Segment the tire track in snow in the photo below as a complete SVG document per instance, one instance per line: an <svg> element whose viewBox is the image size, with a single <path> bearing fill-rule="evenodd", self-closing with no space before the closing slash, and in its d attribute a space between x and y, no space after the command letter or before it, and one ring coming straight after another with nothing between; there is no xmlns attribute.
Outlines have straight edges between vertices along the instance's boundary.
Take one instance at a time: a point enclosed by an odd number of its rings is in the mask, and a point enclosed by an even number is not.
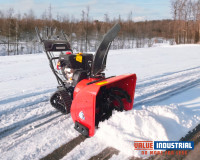
<svg viewBox="0 0 200 160"><path fill-rule="evenodd" d="M139 101L138 103L136 100L136 104L135 102L134 107L137 107L143 105L147 105L145 104L151 105L151 104L159 102L166 99L170 98L170 97L185 91L194 87L200 85L200 79L198 79L196 80L190 81L186 83L181 83L177 86L173 85L175 87L166 87L167 91L166 92L163 88L161 91L158 91L155 93L159 95L155 96L151 96L150 94L144 95L143 96L144 99Z"/></svg>
<svg viewBox="0 0 200 160"><path fill-rule="evenodd" d="M58 125L58 123L68 119L70 117L69 115L64 118L61 116L63 116L61 113L51 118L45 119L42 122L42 123L32 125L28 125L21 129L21 131L19 130L15 132L17 133L9 135L9 138L13 140L13 141L6 142L6 144L3 148L2 151L8 151L20 144L29 139L33 136L34 136L38 134L42 134L42 132L43 132L49 128L53 126ZM71 123L72 122L69 122L69 126ZM5 141L1 143L5 143Z"/></svg>
<svg viewBox="0 0 200 160"><path fill-rule="evenodd" d="M12 97L8 99L3 99L5 100L0 101L0 106L1 104L3 105L11 103L15 103L14 104L7 106L3 106L3 109L0 110L0 115L7 114L7 115L14 112L19 109L26 108L34 105L39 104L43 102L47 102L49 99L48 93L49 94L56 90L54 89L48 89L44 91L34 92L23 95ZM36 100L33 100L34 99Z"/></svg>
<svg viewBox="0 0 200 160"><path fill-rule="evenodd" d="M55 110L56 111L52 111L44 115L38 116L36 117L35 115L26 119L12 124L12 125L5 127L0 130L0 140L5 137L9 136L9 135L14 133L20 129L26 126L31 124L32 123L37 121L42 120L57 113L59 113L59 111ZM60 117L62 115L61 113Z"/></svg>
<svg viewBox="0 0 200 160"><path fill-rule="evenodd" d="M96 155L90 158L89 160L106 160L110 159L113 155L118 155L119 152L120 151L112 147L108 147L103 150L103 151Z"/></svg>
<svg viewBox="0 0 200 160"><path fill-rule="evenodd" d="M151 77L149 77L139 81L138 83L146 83L147 80L147 82L150 81L152 82L152 80L155 81L153 80L165 78L170 76L179 74L183 73L183 75L185 71L187 75L188 72L186 71L193 71L197 69L200 69L200 66L196 66L198 67L194 67L178 71L174 72L170 72L163 74ZM161 82L160 80L159 82Z"/></svg>
<svg viewBox="0 0 200 160"><path fill-rule="evenodd" d="M20 137L24 134L25 134L34 129L36 129L44 125L49 123L54 120L62 116L62 115L60 114L56 115L56 116L46 120L44 122L34 125L30 126L32 127L25 130L22 130L24 131L17 134L16 135L14 139L16 139Z"/></svg>
<svg viewBox="0 0 200 160"><path fill-rule="evenodd" d="M53 152L42 158L40 159L43 160L57 160L62 158L68 153L72 150L78 145L82 142L85 141L86 137L82 135L79 135L79 136L75 138L63 145L57 149L53 151Z"/></svg>
<svg viewBox="0 0 200 160"><path fill-rule="evenodd" d="M40 116L34 115L28 118L24 119L20 118L21 119L20 121L0 129L0 140L6 137L11 137L9 136L16 137L11 139L20 139L20 137L27 133L33 134L34 130L32 129L36 129L42 127L47 124L50 124L60 117L64 115L58 111L51 106L51 110L53 110L53 111L43 114L42 112ZM49 107L49 102L48 105L44 105L46 104L44 103L49 101L49 96L45 95L47 94L55 90L56 89L48 89L48 90L37 92L27 94L14 97L12 97L8 100L2 102L2 104L10 103L15 102L18 98L24 102L22 103L27 102L24 104L19 104L19 103L15 106L11 108L6 109L0 112L0 116L4 114L4 116L11 115L14 111L14 116L20 114L20 110L21 109L25 108L25 112L29 113L30 110L31 112L34 108L35 109L43 107L43 108L47 106ZM33 97L36 100L32 101ZM38 96L42 98L37 99ZM15 110L19 110L17 113ZM71 117L67 116L67 119ZM30 107L27 110L26 108ZM36 125L32 124L36 123ZM18 145L15 143L14 141L15 145Z"/></svg>
<svg viewBox="0 0 200 160"><path fill-rule="evenodd" d="M47 113L37 116L39 115L34 115L28 118L19 120L19 121L12 124L8 126L1 128L0 129L0 139L1 139L8 136L13 133L14 133L18 130L26 126L31 124L32 123L42 120L50 116L52 116L60 112L56 110L52 110L54 111L48 112ZM1 111L0 114L1 115L0 117L3 116L11 115L14 111L14 115L13 116L20 114L20 108L21 109L30 107L31 108L26 110L26 111L28 114L30 110L33 111L34 109L41 108L41 104L44 104L44 107L48 105L45 105L45 103L49 101L49 99L49 98L45 97L47 96L41 98L34 100L36 101L27 102L27 103L23 105L19 105L21 104L15 106L13 110L13 108L6 110ZM15 110L19 110L16 114L15 112L17 111ZM49 106L49 103L48 104Z"/></svg>
<svg viewBox="0 0 200 160"><path fill-rule="evenodd" d="M135 98L134 107L136 107L142 105L150 104L158 102L171 97L172 96L187 90L196 86L200 84L200 74L196 77L198 78L194 78L192 75L191 77L186 79L186 80L181 81L165 87L149 93L144 94ZM157 84L154 85L158 85L158 82ZM190 79L193 78L192 80ZM180 76L179 78L181 78Z"/></svg>
<svg viewBox="0 0 200 160"><path fill-rule="evenodd" d="M31 102L27 101L25 103L27 104L21 104L13 106L15 107L10 108L0 111L0 115L8 115L16 111L17 110L33 106L35 105L37 108L37 104L39 106L40 103L47 102L49 101L49 98L45 96L44 97L37 99L34 101L29 101Z"/></svg>
<svg viewBox="0 0 200 160"><path fill-rule="evenodd" d="M0 101L0 105L3 105L1 104L5 105L5 104L13 102L22 100L28 98L29 98L40 95L50 93L56 90L54 89L47 89L47 90L35 92L30 93L21 95L20 96L16 96L8 98L1 100Z"/></svg>
<svg viewBox="0 0 200 160"><path fill-rule="evenodd" d="M159 76L153 77L148 78L148 80L137 82L137 86L136 84L137 89L143 88L145 87L149 87L159 83L163 83L177 80L183 78L188 77L193 75L196 76L194 75L199 75L200 71L200 66L198 67L197 67L190 69L179 72L177 72L169 74L163 76ZM188 71L190 72L185 72Z"/></svg>
<svg viewBox="0 0 200 160"><path fill-rule="evenodd" d="M44 104L49 101L49 96L45 95L53 91L55 89L48 89L48 90L37 92L35 92L24 95L13 97L9 100L3 102L15 102L18 97L21 99L25 98L27 99L25 104L22 104L18 103L18 104L11 108L5 109L1 111L0 112L0 117L3 116L10 115L14 112L15 115L20 114L19 111L20 113L20 109L27 108L29 107L30 108L25 111L28 112L34 109L40 108L42 106L39 104ZM25 126L35 122L38 121L42 120L59 112L56 110L41 116L36 115L20 121L13 124L0 129L0 139L9 135L15 132L19 129L24 127ZM35 100L33 102L32 100L33 96ZM41 97L37 99L38 96L44 96L42 97ZM16 114L16 110L19 110L17 113ZM10 100L12 99L13 101ZM22 102L24 103L24 101Z"/></svg>
<svg viewBox="0 0 200 160"><path fill-rule="evenodd" d="M138 98L135 99L134 107L138 106L139 105L144 105L148 103L149 104L155 103L168 98L172 96L177 94L194 87L200 84L200 79L195 79L197 80L186 81L182 82L177 85L178 84L175 84L171 86L169 86L160 90L155 91L152 95L152 93L148 93L143 95ZM154 101L151 101L152 100Z"/></svg>

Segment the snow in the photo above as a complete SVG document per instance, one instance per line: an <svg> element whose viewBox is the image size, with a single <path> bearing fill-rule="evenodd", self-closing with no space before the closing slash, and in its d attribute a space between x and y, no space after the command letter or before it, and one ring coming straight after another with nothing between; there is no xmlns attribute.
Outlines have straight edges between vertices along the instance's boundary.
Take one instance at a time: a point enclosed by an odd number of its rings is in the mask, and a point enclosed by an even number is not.
<svg viewBox="0 0 200 160"><path fill-rule="evenodd" d="M199 63L200 59L200 45L186 45L170 46L166 45L149 48L120 50L110 51L108 56L106 74L107 76L124 74L125 73L137 73L137 84L133 111L121 112L114 111L112 117L108 120L100 123L98 131L96 130L95 136L87 139L66 155L63 159L87 159L97 154L107 147L110 146L120 150L119 155L115 155L110 159L126 159L131 156L141 157L140 152L134 150L133 143L139 140L178 140L199 123L200 119L200 67ZM73 128L74 126L73 122L69 115L63 115L55 110L49 103L49 97L56 89L57 83L55 78L49 67L45 54L33 54L35 55L5 56L0 58L0 86L1 90L0 95L0 151L1 159L38 159L50 153L57 148L79 135Z"/></svg>

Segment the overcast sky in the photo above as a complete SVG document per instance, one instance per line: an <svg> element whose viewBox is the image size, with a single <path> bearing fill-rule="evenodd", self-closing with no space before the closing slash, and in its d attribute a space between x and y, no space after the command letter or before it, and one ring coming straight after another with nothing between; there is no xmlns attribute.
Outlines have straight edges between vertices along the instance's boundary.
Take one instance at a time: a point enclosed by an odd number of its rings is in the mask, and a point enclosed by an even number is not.
<svg viewBox="0 0 200 160"><path fill-rule="evenodd" d="M94 20L98 19L99 20L103 20L105 14L108 14L110 18L117 18L121 15L121 18L127 19L129 13L132 11L133 19L136 20L170 19L171 18L170 9L170 0L0 0L0 10L5 11L10 8L14 8L15 12L16 13L20 12L22 14L29 11L31 9L33 9L35 15L39 18L46 9L47 11L51 3L53 17L55 18L58 14L62 16L67 15L71 17L72 15L76 18L80 18L82 10L86 10L87 5L90 9L90 17Z"/></svg>

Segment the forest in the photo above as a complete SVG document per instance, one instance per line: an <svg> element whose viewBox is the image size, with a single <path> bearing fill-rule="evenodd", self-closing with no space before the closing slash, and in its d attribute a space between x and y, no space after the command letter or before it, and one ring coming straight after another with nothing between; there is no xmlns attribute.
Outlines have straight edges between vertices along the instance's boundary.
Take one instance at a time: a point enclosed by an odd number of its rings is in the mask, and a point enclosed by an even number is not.
<svg viewBox="0 0 200 160"><path fill-rule="evenodd" d="M52 8L50 4L47 9L40 17L37 17L32 9L27 13L22 14L20 13L16 13L12 7L6 11L0 11L0 55L27 54L42 52L42 48L36 37L35 28L36 26L41 30L45 31L45 28L52 28L52 30L57 32L63 30L67 35L73 50L85 52L91 51L95 51L103 35L116 23L120 23L121 27L120 34L111 47L113 49L136 48L147 47L151 47L155 40L159 38L168 40L172 44L179 44L198 43L200 39L200 0L171 0L171 11L172 19L154 20L149 20L138 22L133 21L134 14L131 10L125 19L121 19L120 15L116 18L110 18L108 14L104 14L102 21L91 19L89 6L83 9L79 19L75 18L74 16L64 15L63 16L57 15L52 15Z"/></svg>

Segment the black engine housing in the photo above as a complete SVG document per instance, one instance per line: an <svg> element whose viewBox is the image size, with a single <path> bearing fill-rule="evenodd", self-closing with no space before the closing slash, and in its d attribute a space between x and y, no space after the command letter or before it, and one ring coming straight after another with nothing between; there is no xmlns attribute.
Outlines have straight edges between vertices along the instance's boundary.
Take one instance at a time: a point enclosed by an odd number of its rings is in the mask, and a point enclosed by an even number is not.
<svg viewBox="0 0 200 160"><path fill-rule="evenodd" d="M75 87L76 86L78 82L89 77L91 73L91 69L93 60L93 54L86 54L80 53L78 54L69 54L63 55L61 54L59 58L60 64L61 69L64 76L65 76L64 69L67 68L73 69L73 75L72 80L73 78L73 83L69 84L70 83L66 83L65 85L68 89L69 86Z"/></svg>
<svg viewBox="0 0 200 160"><path fill-rule="evenodd" d="M93 61L93 54L86 54L82 53L84 54L79 55L82 56L82 60L81 62L76 59L79 54L72 54L60 55L59 62L60 60L61 67L65 67L65 66L69 68L77 70L77 69L86 70L88 72L92 71L91 70L91 66Z"/></svg>

